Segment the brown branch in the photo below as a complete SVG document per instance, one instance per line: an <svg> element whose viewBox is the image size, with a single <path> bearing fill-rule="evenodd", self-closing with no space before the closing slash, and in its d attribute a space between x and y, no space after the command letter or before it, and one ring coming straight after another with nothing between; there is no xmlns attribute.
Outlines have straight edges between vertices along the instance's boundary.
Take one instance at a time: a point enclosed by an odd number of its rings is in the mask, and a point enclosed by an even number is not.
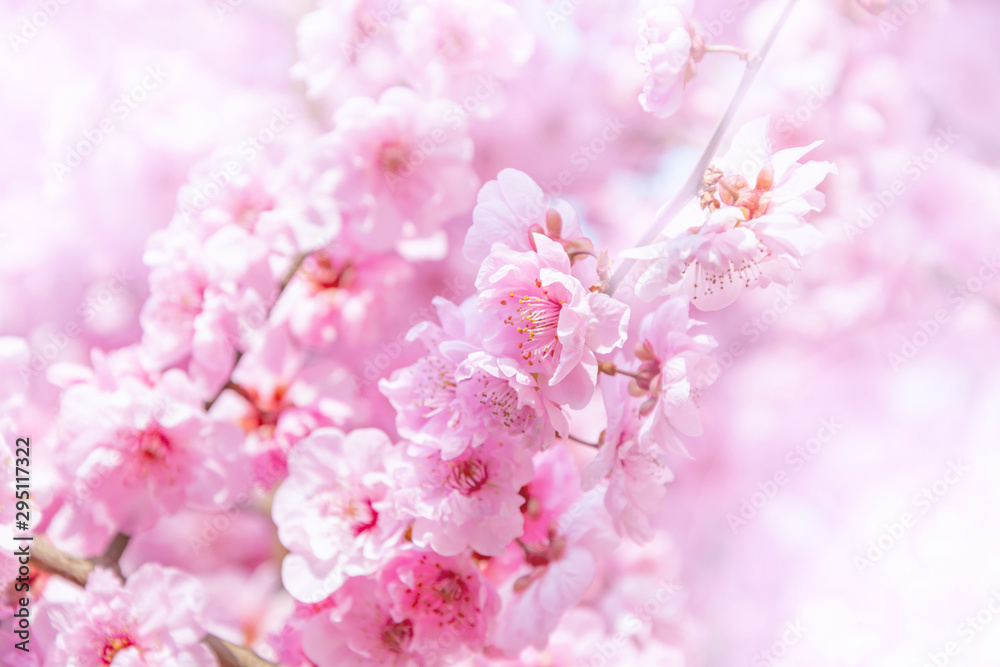
<svg viewBox="0 0 1000 667"><path fill-rule="evenodd" d="M292 264L280 283L278 291L273 303L268 307L268 318L281 295L290 283L310 253L302 253L295 258ZM205 406L205 411L209 411L225 390L233 388L232 376L243 355L242 350L237 350L235 354L233 364L229 376L223 385L210 400L206 401Z"/></svg>
<svg viewBox="0 0 1000 667"><path fill-rule="evenodd" d="M44 536L35 535L30 548L30 563L42 570L59 576L81 586L85 585L88 577L95 567L93 561L68 555L58 549Z"/></svg>
<svg viewBox="0 0 1000 667"><path fill-rule="evenodd" d="M85 559L67 554L56 548L45 536L35 535L30 550L31 564L41 570L59 576L80 586L85 586L90 573L98 566L110 566L123 579L117 567L117 560L128 544L128 536L119 533L103 555L95 559ZM217 656L221 667L282 667L259 657L250 649L232 644L209 633L202 641Z"/></svg>

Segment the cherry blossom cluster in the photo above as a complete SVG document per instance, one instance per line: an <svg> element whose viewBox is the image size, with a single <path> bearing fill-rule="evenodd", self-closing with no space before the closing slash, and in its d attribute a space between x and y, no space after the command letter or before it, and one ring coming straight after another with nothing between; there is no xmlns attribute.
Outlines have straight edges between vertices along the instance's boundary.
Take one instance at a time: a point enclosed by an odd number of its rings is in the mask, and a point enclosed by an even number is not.
<svg viewBox="0 0 1000 667"><path fill-rule="evenodd" d="M12 494L14 434L35 425L43 462L32 531L65 553L97 563L81 588L67 585L52 562L34 574L41 600L33 620L44 645L30 657L34 665L213 665L218 660L205 636L245 646L288 667L585 664L609 641L617 664L697 664L699 631L684 608L677 549L659 522L678 461L696 454L717 333L696 317L732 305L747 289L788 284L823 239L808 217L825 207L820 187L835 165L805 158L820 143L776 150L771 120L764 116L735 131L729 152L710 160L677 216L662 221L650 211L670 197L657 183L643 206L610 203L615 172L644 173L672 145L666 117L684 113L685 88L708 53L740 50L708 45L688 1L642 0L621 19L610 2L578 9L571 34L557 35L545 3L444 0L322 2L295 21L294 92L253 93L292 107L290 123L252 127L249 140L200 148L170 193L170 213L144 241L136 327L120 345L95 344L30 373L33 351L23 338L0 338L1 404L0 487ZM628 64L621 78L585 45L591 39ZM582 102L566 77L591 81L600 98ZM600 136L607 117L626 128L624 136ZM0 570L5 585L17 574L4 549ZM566 95L538 94L562 81ZM576 122L597 126L600 144Z"/></svg>

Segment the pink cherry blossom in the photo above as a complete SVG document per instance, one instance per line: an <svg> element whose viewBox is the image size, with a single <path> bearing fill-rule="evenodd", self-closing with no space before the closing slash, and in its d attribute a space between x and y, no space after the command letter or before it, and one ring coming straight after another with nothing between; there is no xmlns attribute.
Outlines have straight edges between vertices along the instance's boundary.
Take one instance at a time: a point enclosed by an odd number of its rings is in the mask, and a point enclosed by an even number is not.
<svg viewBox="0 0 1000 667"><path fill-rule="evenodd" d="M258 477L275 481L284 477L287 471L287 457L295 444L314 430L326 426L342 427L351 415L350 404L356 397L345 369L337 364L326 361L307 363L305 353L293 345L285 329L277 328L267 332L260 347L252 350L244 357L232 377L238 391L227 392L217 401L213 414L227 416L237 422L248 435L247 450L254 458Z"/></svg>
<svg viewBox="0 0 1000 667"><path fill-rule="evenodd" d="M570 273L570 258L560 244L540 234L533 234L533 239L539 251L518 252L498 245L484 261L476 281L479 292L478 308L496 314L486 341L487 346L520 358L524 370L546 379L544 391L549 398L572 408L583 408L593 395L597 372L597 354L607 353L621 346L625 340L629 314L627 306L603 293L590 291Z"/></svg>
<svg viewBox="0 0 1000 667"><path fill-rule="evenodd" d="M98 568L89 576L85 590L76 602L46 608L49 621L57 632L46 661L45 666L78 665L82 667L96 667L113 664L141 665L151 667L171 667L179 664L209 667L216 665L216 659L207 647L199 642L206 633L200 616L206 599L196 579L178 570L148 563L132 574L124 585L110 571Z"/></svg>
<svg viewBox="0 0 1000 667"><path fill-rule="evenodd" d="M677 233L650 246L625 252L621 255L653 261L636 283L637 292L645 299L681 291L689 295L694 305L703 310L716 310L732 304L745 289L757 286L766 287L772 282L788 285L799 266L799 258L821 246L823 235L804 219L810 212L823 210L825 198L816 188L831 173L837 173L836 167L828 162L799 162L803 156L819 144L773 152L767 135L768 119L763 118L744 126L733 139L731 151L716 161L705 177L701 199L690 203L676 220Z"/></svg>
<svg viewBox="0 0 1000 667"><path fill-rule="evenodd" d="M391 401L397 412L397 427L401 435L416 442L440 450L443 459L453 459L469 446L477 446L492 436L530 448L551 444L557 429L565 430L565 418L558 406L540 396L533 378L527 374L515 360L496 356L478 347L486 317L476 311L476 299L471 297L458 306L443 299L434 299L440 326L429 322L418 324L408 333L408 338L419 340L428 352L413 365L398 370L380 384L380 389Z"/></svg>
<svg viewBox="0 0 1000 667"><path fill-rule="evenodd" d="M397 495L399 511L413 517L412 538L415 544L428 547L443 555L455 555L468 548L487 556L500 555L510 542L522 534L524 522L520 508L525 501L518 491L531 480L533 471L530 452L513 442L504 442L491 439L475 447L468 447L458 456L448 459L431 446L412 444L407 458L393 474L400 489Z"/></svg>
<svg viewBox="0 0 1000 667"><path fill-rule="evenodd" d="M482 649L492 632L499 605L498 594L479 572L474 562L466 555L446 557L429 552L403 551L386 566L377 577L356 577L349 580L332 598L333 606L327 611L322 611L306 622L303 635L303 652L319 667L338 665L432 665L452 662L473 650Z"/></svg>
<svg viewBox="0 0 1000 667"><path fill-rule="evenodd" d="M649 519L661 506L666 493L664 485L673 479L673 473L668 466L663 450L655 443L640 440L635 425L639 417L639 407L636 400L629 395L624 381L615 377L604 385L608 425L602 444L597 454L582 471L583 487L588 491L599 489L599 484L607 477L607 486L604 492L605 506L616 531L640 542L649 542L654 535Z"/></svg>
<svg viewBox="0 0 1000 667"><path fill-rule="evenodd" d="M567 202L547 196L539 185L523 172L508 168L500 171L496 179L486 183L479 192L472 216L472 224L465 239L464 254L471 262L482 262L498 242L512 250L526 251L535 249L532 234L543 234L572 248L592 248L592 243L580 237L578 214Z"/></svg>
<svg viewBox="0 0 1000 667"><path fill-rule="evenodd" d="M694 75L694 61L692 52L700 38L694 34L690 24L691 0L642 0L643 15L639 25L639 39L635 51L636 57L647 74L639 100L644 109L660 117L666 117L675 113L680 106L686 81Z"/></svg>
<svg viewBox="0 0 1000 667"><path fill-rule="evenodd" d="M64 443L62 464L73 494L53 518L53 531L61 539L76 543L87 553L96 553L115 531L130 534L152 528L161 517L175 514L185 508L211 508L231 501L249 486L250 474L249 461L242 451L242 434L234 424L205 416L195 387L178 371L169 371L154 388L128 377L109 392L88 383L74 384L64 392L60 417Z"/></svg>
<svg viewBox="0 0 1000 667"><path fill-rule="evenodd" d="M510 580L500 591L503 603L493 644L494 648L504 656L514 657L527 647L544 648L549 636L567 610L580 602L596 576L598 559L614 549L614 538L607 524L607 515L602 513L592 497L585 496L567 510L556 527L551 530L545 541L526 544L524 573Z"/></svg>
<svg viewBox="0 0 1000 667"><path fill-rule="evenodd" d="M384 433L376 429L358 429L346 435L334 428L320 428L298 443L289 461L289 475L276 492L272 512L281 542L289 551L282 565L282 580L286 588L296 599L309 603L321 601L335 591L350 577L373 573L402 537L404 526L397 516L393 504L394 484L387 471L393 457L393 444Z"/></svg>
<svg viewBox="0 0 1000 667"><path fill-rule="evenodd" d="M465 133L465 122L452 103L444 100L425 101L412 88L394 87L381 94L377 100L365 97L352 98L343 104L336 113L333 132L321 139L318 158L326 170L322 178L341 210L346 233L351 240L373 250L389 250L406 240L429 237L451 217L459 213L472 202L479 182L471 167L472 143Z"/></svg>
<svg viewBox="0 0 1000 667"><path fill-rule="evenodd" d="M676 431L691 436L701 435L701 427L696 400L696 393L708 384L710 359L707 355L716 345L715 340L707 334L691 334L689 329L701 323L689 318L689 304L685 299L676 297L663 302L655 311L644 318L640 328L635 358L641 361L636 378L629 385L630 394L649 397L639 408L641 424L638 434L640 441L646 444L654 444L668 451L687 453L677 438Z"/></svg>
<svg viewBox="0 0 1000 667"><path fill-rule="evenodd" d="M476 95L476 91L496 89L495 77L510 78L527 60L533 48L533 35L526 28L514 7L499 0L484 0L473 7L459 0L431 0L415 4L398 27L397 37L401 52L412 71L413 80L429 93L463 101ZM479 115L488 115L490 110L502 108L493 97L502 97L493 91L489 96L479 93L475 110Z"/></svg>

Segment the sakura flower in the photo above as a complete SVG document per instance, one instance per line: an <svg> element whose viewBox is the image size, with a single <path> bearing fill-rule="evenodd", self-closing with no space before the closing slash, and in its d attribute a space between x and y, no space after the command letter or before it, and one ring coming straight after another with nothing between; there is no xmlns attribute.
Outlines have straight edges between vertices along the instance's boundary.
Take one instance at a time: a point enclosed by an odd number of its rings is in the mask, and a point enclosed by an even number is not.
<svg viewBox="0 0 1000 667"><path fill-rule="evenodd" d="M608 426L598 453L587 465L582 474L583 488L588 491L595 489L607 477L608 483L604 493L604 503L616 532L640 542L649 542L654 535L648 518L661 508L665 492L664 485L673 479L673 474L666 464L664 453L655 443L640 441L636 428L639 417L636 401L628 396L625 382L616 377L602 384L608 418Z"/></svg>
<svg viewBox="0 0 1000 667"><path fill-rule="evenodd" d="M282 564L282 580L287 590L297 599L304 602L318 602L337 590L349 577L374 572L387 554L401 539L404 527L395 514L392 504L393 483L386 470L394 446L384 433L376 429L359 429L346 434L332 428L321 428L298 443L289 463L289 476L276 491L272 512L281 542L290 551Z"/></svg>
<svg viewBox="0 0 1000 667"><path fill-rule="evenodd" d="M590 495L582 498L566 512L544 542L525 543L525 566L522 575L512 579L500 590L503 603L492 647L502 654L513 658L530 645L542 650L565 612L579 603L596 576L598 560L617 546L607 524L607 515L601 511L594 496Z"/></svg>
<svg viewBox="0 0 1000 667"><path fill-rule="evenodd" d="M433 653L445 654L454 643L477 650L484 646L492 632L500 602L497 592L482 576L476 564L468 555L442 556L432 552L409 551L401 554L392 560L379 575L383 589L396 614L409 616L413 625L412 647L426 651L425 657L433 664Z"/></svg>
<svg viewBox="0 0 1000 667"><path fill-rule="evenodd" d="M46 608L49 623L57 633L45 663L47 667L74 665L81 667L99 667L107 665L140 665L148 667L171 667L178 665L213 667L217 664L216 658L206 646L200 643L206 632L201 616L205 595L196 579L178 570L148 563L135 571L123 585L109 570L97 568L90 575L80 599L71 604L54 605Z"/></svg>
<svg viewBox="0 0 1000 667"><path fill-rule="evenodd" d="M303 653L315 667L375 667L384 665L390 667L423 667L427 664L413 643L414 629L412 619L394 616L390 602L382 592L378 580L372 577L352 577L331 597L329 610L325 609L306 621L303 627L301 641Z"/></svg>
<svg viewBox="0 0 1000 667"><path fill-rule="evenodd" d="M643 109L660 117L666 117L675 113L679 107L682 99L685 83L694 76L694 62L701 56L696 47L704 40L690 29L691 0L642 0L643 15L639 25L639 40L636 46L636 57L647 75L639 99Z"/></svg>
<svg viewBox="0 0 1000 667"><path fill-rule="evenodd" d="M469 446L478 446L491 435L532 448L551 444L557 427L565 430L565 418L557 406L539 395L534 378L524 372L515 360L496 356L479 348L476 342L481 339L484 316L476 311L474 298L469 297L460 307L439 297L433 301L441 326L423 321L408 332L408 339L420 340L428 352L414 364L396 371L378 386L397 410L397 428L403 437L439 450L444 459L454 458Z"/></svg>
<svg viewBox="0 0 1000 667"><path fill-rule="evenodd" d="M539 384L545 383L544 392L551 400L575 409L583 408L593 395L597 374L597 354L608 353L624 344L630 311L626 305L603 293L590 291L570 273L570 259L562 245L537 232L532 236L538 251L520 252L498 245L482 264L476 282L479 293L478 308L493 315L493 324L487 333L486 346L505 355L520 357L524 369L529 373L539 373Z"/></svg>
<svg viewBox="0 0 1000 667"><path fill-rule="evenodd" d="M65 439L61 466L72 483L72 502L64 505L54 517L50 532L55 538L75 542L86 554L95 554L115 531L130 534L152 528L161 517L175 514L185 508L210 509L229 503L249 486L249 463L242 452L243 436L234 424L205 416L197 389L178 371L169 371L154 388L127 377L112 391L104 391L88 383L74 384L65 391L60 412L61 437Z"/></svg>
<svg viewBox="0 0 1000 667"><path fill-rule="evenodd" d="M413 517L412 541L419 546L426 546L443 555L455 555L468 548L487 556L498 555L523 532L523 519L520 509L525 500L518 492L532 477L533 471L530 453L513 443L489 440L476 447L468 447L457 457L445 459L439 451L419 445L412 445L407 458L394 473L399 486L398 505L401 512Z"/></svg>
<svg viewBox="0 0 1000 667"><path fill-rule="evenodd" d="M733 139L731 150L706 172L700 198L685 207L672 227L683 230L649 246L625 251L620 255L652 261L636 282L636 291L643 300L680 291L687 294L695 306L703 310L717 310L732 304L745 289L756 286L767 287L772 281L788 285L799 266L799 259L822 244L822 234L804 219L810 212L823 210L825 199L816 189L829 173L837 173L835 165L827 162L799 162L803 156L821 143L773 152L767 135L768 119L762 118L743 127Z"/></svg>
<svg viewBox="0 0 1000 667"><path fill-rule="evenodd" d="M412 69L414 81L425 86L428 93L458 100L465 98L477 90L490 90L499 86L494 77L509 78L526 62L532 51L533 37L511 5L499 0L485 0L474 5L458 0L430 0L415 5L398 27L397 38L403 57ZM494 91L490 96L480 95L476 111L482 116L499 107L492 95L501 96Z"/></svg>
<svg viewBox="0 0 1000 667"><path fill-rule="evenodd" d="M391 315L406 296L405 285L412 277L412 268L395 252L372 252L341 238L334 244L316 250L305 259L296 279L291 282L275 306L271 319L275 324L286 327L300 346L327 351L335 344L341 349L366 350L368 341L378 336L379 331L391 327Z"/></svg>
<svg viewBox="0 0 1000 667"><path fill-rule="evenodd" d="M498 594L481 575L473 561L467 555L447 557L424 551L404 551L390 561L377 577L356 577L349 580L332 598L333 606L327 611L322 611L305 623L302 642L305 655L319 667L342 665L434 665L451 663L471 650L481 650L491 634L499 606Z"/></svg>
<svg viewBox="0 0 1000 667"><path fill-rule="evenodd" d="M144 306L140 317L143 328L142 348L145 365L158 371L183 364L199 384L205 397L212 395L224 381L231 367L234 347L240 350L247 348L246 338L239 335L240 325L266 312L276 279L267 244L248 230L235 225L226 225L214 232L186 224L183 218L177 218L171 226L153 235L147 246L144 261L150 268L150 297Z"/></svg>
<svg viewBox="0 0 1000 667"><path fill-rule="evenodd" d="M295 444L314 430L326 426L342 427L351 415L351 401L356 398L345 369L332 360L322 359L308 364L306 354L292 343L285 329L277 328L266 331L262 344L244 356L232 375L234 391L226 391L213 408L213 414L225 415L237 422L248 435L247 450L254 458L258 478L273 481L284 477L287 472L287 456Z"/></svg>
<svg viewBox="0 0 1000 667"><path fill-rule="evenodd" d="M643 444L656 445L668 451L686 453L674 431L694 437L701 434L700 418L695 401L695 391L703 386L711 360L707 354L716 346L715 340L707 334L690 335L690 328L701 323L689 318L688 302L682 298L675 297L663 302L654 312L647 315L641 323L635 356L642 362L629 388L630 395L649 397L638 409L641 425L638 436Z"/></svg>
<svg viewBox="0 0 1000 667"><path fill-rule="evenodd" d="M535 250L532 234L539 233L563 244L569 250L592 250L593 246L588 239L581 238L577 213L567 202L547 196L539 186L526 173L508 168L499 172L497 179L486 183L479 192L473 214L473 222L465 239L464 254L470 261L481 263L491 251L495 243L501 243L510 249L518 251Z"/></svg>
<svg viewBox="0 0 1000 667"><path fill-rule="evenodd" d="M472 143L465 133L465 122L452 103L445 101L425 101L411 89L396 86L384 92L377 100L365 97L352 98L339 107L334 120L334 130L322 140L320 160L327 170L324 181L330 197L334 198L341 210L347 236L353 241L373 250L389 250L404 241L431 236L445 222L471 204L479 181L471 167Z"/></svg>
<svg viewBox="0 0 1000 667"><path fill-rule="evenodd" d="M293 76L304 81L311 98L329 98L330 103L335 105L352 95L374 95L398 81L396 66L400 57L393 36L393 24L399 17L402 4L391 0L324 0L317 3L317 8L303 16L297 26L297 40L299 60L292 69Z"/></svg>

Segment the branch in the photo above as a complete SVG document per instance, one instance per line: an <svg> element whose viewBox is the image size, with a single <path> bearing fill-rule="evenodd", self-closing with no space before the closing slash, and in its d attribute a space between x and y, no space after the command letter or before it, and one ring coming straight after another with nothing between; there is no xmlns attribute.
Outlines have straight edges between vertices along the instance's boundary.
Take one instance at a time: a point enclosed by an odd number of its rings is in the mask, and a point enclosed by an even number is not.
<svg viewBox="0 0 1000 667"><path fill-rule="evenodd" d="M296 257L280 284L277 295L268 309L268 318L281 295L290 283L310 253L302 253ZM205 403L205 410L209 411L214 404L225 390L233 387L232 375L239 363L243 355L243 351L237 350L235 354L232 368L226 382L220 388L212 398Z"/></svg>
<svg viewBox="0 0 1000 667"><path fill-rule="evenodd" d="M723 137L757 75L778 34L786 21L797 0L789 0L758 54L749 59L738 87L727 109L710 140L687 180L678 192L658 210L650 227L637 243L636 247L646 246L653 242L662 230L683 208L692 199L696 197L705 172L714 156ZM612 295L635 265L637 259L626 259L614 273L605 293Z"/></svg>
<svg viewBox="0 0 1000 667"><path fill-rule="evenodd" d="M119 533L112 542L105 554L95 559L85 559L67 554L58 549L43 535L35 535L30 551L31 557L31 564L39 569L61 577L80 586L85 586L90 573L98 566L104 566L109 562L113 563L112 569L124 580L117 566L117 559L127 545L129 537ZM201 641L217 656L221 667L282 667L259 657L250 649L232 644L209 633Z"/></svg>

